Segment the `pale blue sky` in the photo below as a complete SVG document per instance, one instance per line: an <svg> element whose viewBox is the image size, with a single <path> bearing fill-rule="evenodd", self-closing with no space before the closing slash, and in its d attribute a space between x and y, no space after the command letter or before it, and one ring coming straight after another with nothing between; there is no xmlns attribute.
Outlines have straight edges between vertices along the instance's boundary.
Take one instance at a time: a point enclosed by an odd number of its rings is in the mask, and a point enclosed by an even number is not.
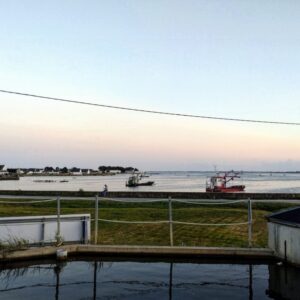
<svg viewBox="0 0 300 300"><path fill-rule="evenodd" d="M11 1L0 1L0 88L67 98L82 99L114 105L225 117L233 117L298 122L300 118L300 1L162 1L46 1ZM138 167L149 169L179 169L208 168L214 164L248 168L287 168L292 169L300 166L299 129L287 127L263 127L236 124L243 137L243 128L251 137L251 142L261 143L257 135L262 130L274 138L265 148L271 149L283 143L288 146L269 159L267 151L261 158L253 157L253 153L244 153L239 161L236 154L223 157L211 149L215 154L207 158L208 147L202 154L200 145L194 146L193 141L205 138L205 131L190 133L190 128L219 126L221 139L229 133L222 131L223 123L210 121L194 124L179 135L169 139L170 148L163 148L161 158L158 152L155 158L149 158L146 148L151 148L144 139L153 139L154 146L160 149L160 144L175 127L183 128L184 119L166 119L169 129L164 134L154 130L157 117L148 117L106 110L84 109L62 104L43 104L33 100L0 94L0 102L2 114L1 127L7 129L0 137L4 146L0 151L3 163L25 165L66 164L97 166L101 164L135 164L136 150L135 143L140 144ZM91 139L95 145L77 152L73 147L66 156L54 149L46 157L45 150L39 143L49 134L54 143L62 143L53 133L54 128L69 133L63 136L67 146L68 136L76 136L75 146L83 142L86 134L95 128L104 129L109 138L103 140L105 145L113 145L104 149L98 147L102 136L97 134ZM133 140L123 138L122 151L113 153L123 129L131 122L140 128L140 135ZM237 143L236 139L230 144L209 144L230 153ZM30 139L32 128L44 128L46 120L49 124L41 136ZM185 149L176 149L182 135L191 136ZM166 162L167 153L172 148L177 155ZM16 140L20 139L18 151L12 146L11 136ZM200 158L193 153L187 158L187 150L194 147ZM105 117L113 123L114 130L104 122ZM130 126L133 135L136 128ZM264 153L262 148L256 153Z"/></svg>

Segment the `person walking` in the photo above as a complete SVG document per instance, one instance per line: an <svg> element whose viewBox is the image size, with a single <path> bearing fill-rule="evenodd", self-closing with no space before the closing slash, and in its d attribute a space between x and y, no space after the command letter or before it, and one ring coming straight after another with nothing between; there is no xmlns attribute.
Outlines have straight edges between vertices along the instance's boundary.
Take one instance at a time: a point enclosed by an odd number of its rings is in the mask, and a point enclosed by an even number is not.
<svg viewBox="0 0 300 300"><path fill-rule="evenodd" d="M104 197L106 197L108 192L108 187L105 183L102 193L101 191L101 196Z"/></svg>

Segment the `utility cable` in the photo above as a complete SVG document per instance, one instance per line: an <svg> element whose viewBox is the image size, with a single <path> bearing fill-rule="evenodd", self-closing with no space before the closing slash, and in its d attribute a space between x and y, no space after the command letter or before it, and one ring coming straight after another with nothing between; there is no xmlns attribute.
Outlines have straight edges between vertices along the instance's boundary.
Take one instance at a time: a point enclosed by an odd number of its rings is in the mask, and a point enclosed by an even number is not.
<svg viewBox="0 0 300 300"><path fill-rule="evenodd" d="M198 118L215 120L228 121L242 122L253 123L270 124L277 125L289 125L300 126L300 122L294 122L272 121L261 120L249 119L237 118L221 117L201 115L178 113L160 111L143 109L126 107L109 105L105 104L101 104L90 102L84 101L80 101L69 99L59 98L47 96L32 94L13 91L5 90L0 90L1 93L11 94L35 98L43 100L49 100L69 103L85 105L94 106L112 109L131 111L138 112L155 114L182 117Z"/></svg>

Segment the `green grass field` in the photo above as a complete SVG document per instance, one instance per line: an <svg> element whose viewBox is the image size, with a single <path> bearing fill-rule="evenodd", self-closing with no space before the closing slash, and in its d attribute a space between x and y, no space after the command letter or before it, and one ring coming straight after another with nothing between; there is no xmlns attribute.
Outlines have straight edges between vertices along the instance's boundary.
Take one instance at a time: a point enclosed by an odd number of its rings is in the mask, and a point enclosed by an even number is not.
<svg viewBox="0 0 300 300"><path fill-rule="evenodd" d="M196 226L173 224L174 241L174 245L183 246L223 246L230 247L234 246L243 247L247 247L248 243L248 229L247 225L232 226ZM116 224L99 221L98 228L98 244L109 245L169 245L169 224ZM210 206L194 205L178 203L173 203L173 220L180 221L198 223L238 223L247 221L247 204L218 205ZM159 202L157 203L140 203L136 204L101 201L99 207L99 218L106 219L133 221L149 221L168 220L168 204ZM287 204L263 204L253 204L253 246L258 247L265 247L267 244L267 223L264 217L274 211L292 206ZM0 204L0 217L17 216L44 215L56 214L56 202L49 202L41 204ZM90 213L94 219L94 201L61 201L61 214ZM92 222L92 231L91 236L94 237L94 222Z"/></svg>

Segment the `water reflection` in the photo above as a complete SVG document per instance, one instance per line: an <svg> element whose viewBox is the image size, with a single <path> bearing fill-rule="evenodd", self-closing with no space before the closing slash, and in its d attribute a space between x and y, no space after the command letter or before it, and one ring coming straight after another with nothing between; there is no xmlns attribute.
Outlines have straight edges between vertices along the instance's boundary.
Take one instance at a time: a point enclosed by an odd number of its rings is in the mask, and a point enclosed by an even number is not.
<svg viewBox="0 0 300 300"><path fill-rule="evenodd" d="M169 280L169 299L171 300L172 298L172 288L173 272L173 264L171 261L170 265L170 269Z"/></svg>
<svg viewBox="0 0 300 300"><path fill-rule="evenodd" d="M300 269L289 267L280 267L273 263L268 264L248 263L238 264L234 262L221 263L211 262L192 262L172 261L166 262L142 261L118 261L114 262L92 260L94 261L72 261L65 263L44 262L37 264L24 263L20 265L10 265L0 268L0 299L78 299L82 300L93 299L170 299L248 299L299 299L300 291Z"/></svg>
<svg viewBox="0 0 300 300"><path fill-rule="evenodd" d="M286 265L285 266L269 265L269 287L267 293L271 298L276 299L300 299L300 269Z"/></svg>

